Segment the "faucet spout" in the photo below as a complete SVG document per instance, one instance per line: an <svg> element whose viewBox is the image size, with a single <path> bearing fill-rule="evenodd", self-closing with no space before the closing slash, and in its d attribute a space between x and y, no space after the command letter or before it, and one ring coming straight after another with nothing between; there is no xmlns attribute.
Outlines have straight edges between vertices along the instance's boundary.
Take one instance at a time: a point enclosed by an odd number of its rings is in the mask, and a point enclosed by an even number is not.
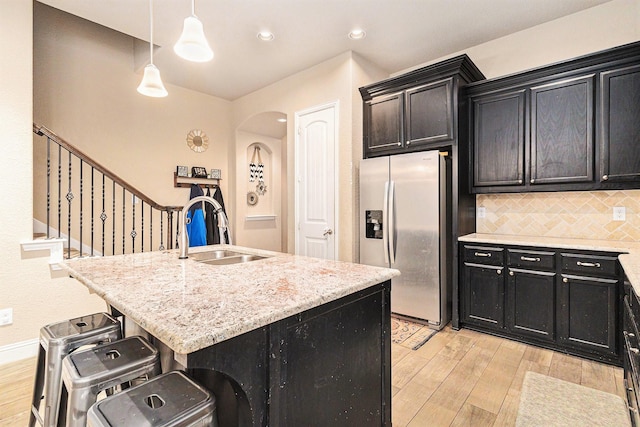
<svg viewBox="0 0 640 427"><path fill-rule="evenodd" d="M217 225L221 236L221 240L225 240L225 244L232 244L230 233L225 233L229 228L228 218L226 216L220 203L210 196L198 196L189 200L189 203L182 208L182 217L180 223L180 253L179 258L184 259L188 258L188 250L189 244L188 235L186 231L187 215L189 209L197 203L204 202L208 202L214 206L214 211L217 216ZM228 234L228 239L224 236Z"/></svg>

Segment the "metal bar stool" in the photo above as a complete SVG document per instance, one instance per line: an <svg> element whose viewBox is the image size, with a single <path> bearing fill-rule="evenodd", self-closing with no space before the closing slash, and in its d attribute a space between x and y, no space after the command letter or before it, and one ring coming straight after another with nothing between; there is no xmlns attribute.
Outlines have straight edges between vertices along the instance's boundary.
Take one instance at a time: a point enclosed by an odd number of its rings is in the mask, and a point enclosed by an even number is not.
<svg viewBox="0 0 640 427"><path fill-rule="evenodd" d="M211 393L188 377L182 371L172 371L154 378L144 383L102 400L93 405L89 410L87 427L159 427L218 426L216 411L215 398Z"/></svg>
<svg viewBox="0 0 640 427"><path fill-rule="evenodd" d="M147 379L160 374L160 354L145 338L134 336L110 343L103 344L92 348L72 353L64 359L62 373L62 385L58 426L77 427L86 427L87 410L96 402L98 394L102 391L111 389L124 384L123 388L128 387L130 382L143 377Z"/></svg>
<svg viewBox="0 0 640 427"><path fill-rule="evenodd" d="M56 426L60 397L62 363L64 358L79 347L113 341L121 339L122 335L120 322L108 314L104 313L93 314L46 325L40 329L40 346L37 361L37 367L33 393L29 423L30 427L35 425L36 419L43 427L52 427ZM44 418L40 413L40 405L44 400Z"/></svg>

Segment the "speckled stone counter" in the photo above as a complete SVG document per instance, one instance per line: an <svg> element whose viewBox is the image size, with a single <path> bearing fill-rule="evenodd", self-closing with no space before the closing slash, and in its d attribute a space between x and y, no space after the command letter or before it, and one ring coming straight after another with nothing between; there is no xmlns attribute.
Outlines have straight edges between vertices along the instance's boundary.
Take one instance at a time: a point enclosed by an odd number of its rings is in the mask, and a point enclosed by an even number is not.
<svg viewBox="0 0 640 427"><path fill-rule="evenodd" d="M227 245L190 248L190 254L221 248L259 255L266 255L266 259L231 265L209 265L197 262L192 258L184 260L178 259L178 250L158 251L127 255L74 259L65 261L60 265L71 275L151 334L162 341L176 353L188 354L260 327L386 281L399 274L397 270L374 267L344 262L325 260Z"/></svg>
<svg viewBox="0 0 640 427"><path fill-rule="evenodd" d="M479 243L546 247L553 248L604 251L616 252L620 253L619 259L620 263L636 294L640 295L640 242L615 241L603 240L579 239L547 237L506 235L475 233L459 237L458 241L470 243Z"/></svg>

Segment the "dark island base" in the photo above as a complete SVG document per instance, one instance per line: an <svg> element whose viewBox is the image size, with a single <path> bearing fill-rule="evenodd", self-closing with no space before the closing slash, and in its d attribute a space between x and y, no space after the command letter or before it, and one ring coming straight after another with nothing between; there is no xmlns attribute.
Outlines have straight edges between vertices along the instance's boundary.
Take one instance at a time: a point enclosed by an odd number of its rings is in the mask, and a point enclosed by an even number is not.
<svg viewBox="0 0 640 427"><path fill-rule="evenodd" d="M216 395L219 427L238 426L320 426L391 425L391 355L390 324L390 280L359 292L220 343L187 356L187 372Z"/></svg>

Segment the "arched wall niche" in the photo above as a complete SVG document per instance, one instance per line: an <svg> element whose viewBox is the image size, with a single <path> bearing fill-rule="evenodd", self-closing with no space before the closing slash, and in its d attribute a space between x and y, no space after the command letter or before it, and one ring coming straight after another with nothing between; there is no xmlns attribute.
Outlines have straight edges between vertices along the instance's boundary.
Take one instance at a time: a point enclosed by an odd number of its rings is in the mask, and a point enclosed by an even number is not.
<svg viewBox="0 0 640 427"><path fill-rule="evenodd" d="M264 112L251 117L241 124L236 131L236 174L235 178L236 198L235 245L278 251L284 251L283 242L286 242L283 212L286 212L286 163L284 155L286 151L286 114L278 112ZM260 181L258 165L260 158L262 166L261 170L263 181ZM255 163L254 169L251 168L251 163Z"/></svg>

